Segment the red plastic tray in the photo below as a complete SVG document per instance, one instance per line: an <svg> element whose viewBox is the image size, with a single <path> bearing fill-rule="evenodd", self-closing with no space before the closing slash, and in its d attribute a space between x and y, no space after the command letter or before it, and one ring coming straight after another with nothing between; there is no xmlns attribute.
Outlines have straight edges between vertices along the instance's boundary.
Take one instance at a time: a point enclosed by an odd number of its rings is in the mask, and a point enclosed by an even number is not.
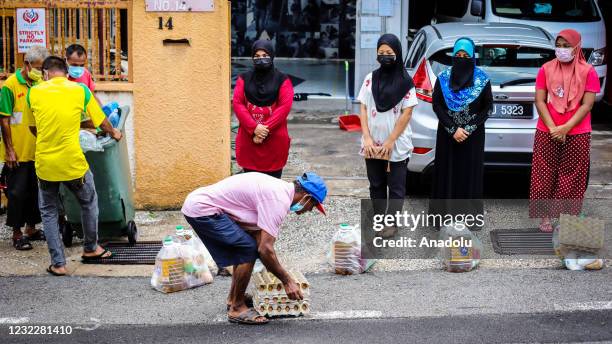
<svg viewBox="0 0 612 344"><path fill-rule="evenodd" d="M348 115L343 115L339 116L339 125L340 129L351 132L354 131L360 131L361 127L359 115L355 114L350 114Z"/></svg>

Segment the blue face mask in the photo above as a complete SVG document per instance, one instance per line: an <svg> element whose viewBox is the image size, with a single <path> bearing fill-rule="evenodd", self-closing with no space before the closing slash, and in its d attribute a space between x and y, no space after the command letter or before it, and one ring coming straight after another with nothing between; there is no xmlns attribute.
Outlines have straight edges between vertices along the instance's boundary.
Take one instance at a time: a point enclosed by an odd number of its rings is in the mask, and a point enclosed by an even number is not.
<svg viewBox="0 0 612 344"><path fill-rule="evenodd" d="M81 77L84 73L84 67L78 66L68 66L68 72L69 76L75 79L77 79Z"/></svg>
<svg viewBox="0 0 612 344"><path fill-rule="evenodd" d="M302 204L302 200L305 198L301 198L303 199L301 200L295 204L290 206L290 211L294 212L298 212L304 209L305 204L308 203L308 200Z"/></svg>

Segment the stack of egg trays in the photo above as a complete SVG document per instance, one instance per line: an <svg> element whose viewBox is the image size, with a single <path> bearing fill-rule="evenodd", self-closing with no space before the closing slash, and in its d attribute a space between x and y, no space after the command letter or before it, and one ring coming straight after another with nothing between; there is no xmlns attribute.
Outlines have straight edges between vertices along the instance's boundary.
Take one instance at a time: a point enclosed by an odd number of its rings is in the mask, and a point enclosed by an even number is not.
<svg viewBox="0 0 612 344"><path fill-rule="evenodd" d="M310 313L310 284L300 272L290 271L288 273L296 282L304 295L304 299L299 301L289 299L286 294L282 283L278 278L271 273L266 271L253 274L253 279L252 291L254 308L262 315L270 317L283 316L298 316Z"/></svg>

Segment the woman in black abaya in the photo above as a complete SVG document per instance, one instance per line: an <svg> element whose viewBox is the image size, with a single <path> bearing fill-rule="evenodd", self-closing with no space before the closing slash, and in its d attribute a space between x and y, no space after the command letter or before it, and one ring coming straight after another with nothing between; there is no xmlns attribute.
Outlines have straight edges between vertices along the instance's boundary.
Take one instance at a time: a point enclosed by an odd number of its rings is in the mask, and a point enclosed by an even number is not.
<svg viewBox="0 0 612 344"><path fill-rule="evenodd" d="M433 182L432 189L432 212L442 214L449 213L453 215L462 214L471 214L476 215L482 213L482 206L481 202L459 201L441 201L450 200L481 199L483 194L485 128L484 124L492 108L492 94L490 82L486 73L475 65L475 45L470 38L460 38L454 44L452 66L440 73L434 88L432 99L433 108L439 120L437 132Z"/></svg>

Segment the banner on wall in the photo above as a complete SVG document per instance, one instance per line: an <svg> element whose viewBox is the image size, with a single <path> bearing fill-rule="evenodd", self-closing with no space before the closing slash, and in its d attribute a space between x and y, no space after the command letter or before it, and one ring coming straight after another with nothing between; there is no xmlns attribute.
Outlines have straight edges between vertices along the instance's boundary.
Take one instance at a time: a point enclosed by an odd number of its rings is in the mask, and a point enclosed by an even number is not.
<svg viewBox="0 0 612 344"><path fill-rule="evenodd" d="M32 46L40 46L47 47L46 31L45 8L18 8L16 11L17 41L18 53L26 53Z"/></svg>

